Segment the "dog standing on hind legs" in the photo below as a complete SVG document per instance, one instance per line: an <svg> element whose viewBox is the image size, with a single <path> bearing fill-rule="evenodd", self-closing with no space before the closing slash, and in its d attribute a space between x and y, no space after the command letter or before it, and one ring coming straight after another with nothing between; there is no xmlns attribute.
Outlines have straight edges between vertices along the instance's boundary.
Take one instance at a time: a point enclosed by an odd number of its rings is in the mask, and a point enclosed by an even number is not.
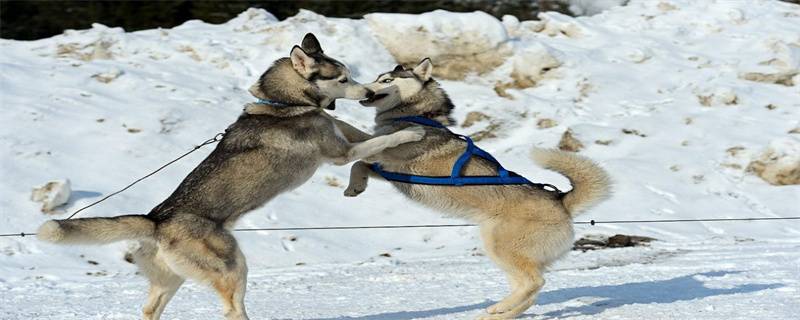
<svg viewBox="0 0 800 320"><path fill-rule="evenodd" d="M574 189L566 193L551 191L532 184L470 185L465 186L413 184L395 181L391 182L400 192L415 201L453 216L467 219L478 223L487 255L506 273L512 292L499 302L489 307L480 319L511 319L521 314L535 303L536 297L545 283L543 271L571 248L573 240L572 218L610 196L610 179L605 171L589 159L571 153L554 150L535 150L532 157L539 165L558 172L568 177ZM448 177L467 147L467 142L445 129L401 120L410 117L422 117L448 124L453 123L450 114L454 106L444 91L431 76L433 66L428 58L411 70L398 66L392 71L381 74L373 83L365 85L376 93L368 99L361 101L362 105L376 108L375 134L388 134L413 127L423 128L426 132L424 139L386 150L366 159L367 162L379 162L384 171L431 177ZM356 196L366 189L368 177L382 177L371 170L370 164L360 161L352 165L349 186L345 192L345 196ZM473 155L459 174L463 176L498 176L498 166L491 161Z"/></svg>
<svg viewBox="0 0 800 320"><path fill-rule="evenodd" d="M371 97L372 92L351 79L349 70L341 63L325 55L315 36L307 33L301 44L291 50L290 57L277 60L249 91L262 101L247 105L244 112L228 129L213 151L187 176L169 197L145 215L129 215L106 218L88 218L49 221L40 226L37 237L42 240L57 243L76 243L99 244L125 240L138 240L140 246L131 257L150 282L148 299L143 309L143 319L159 319L166 305L187 278L208 284L215 289L222 301L224 316L228 319L247 319L244 302L247 268L244 256L230 230L242 215L263 205L279 194L294 189L308 180L322 163L329 162L341 165L423 137L425 132L420 129L405 130L351 144L339 124L349 133L354 129L332 118L323 111L323 107L331 108L336 98L361 99Z"/></svg>

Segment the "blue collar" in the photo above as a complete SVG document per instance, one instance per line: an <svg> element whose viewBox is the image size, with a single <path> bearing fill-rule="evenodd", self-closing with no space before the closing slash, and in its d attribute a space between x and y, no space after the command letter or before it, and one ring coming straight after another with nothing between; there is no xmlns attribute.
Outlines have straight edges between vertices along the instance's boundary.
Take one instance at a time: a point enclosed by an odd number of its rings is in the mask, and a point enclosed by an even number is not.
<svg viewBox="0 0 800 320"><path fill-rule="evenodd" d="M258 104L269 105L279 107L289 107L290 105L285 103L269 99L264 99L258 98L257 102L254 103Z"/></svg>

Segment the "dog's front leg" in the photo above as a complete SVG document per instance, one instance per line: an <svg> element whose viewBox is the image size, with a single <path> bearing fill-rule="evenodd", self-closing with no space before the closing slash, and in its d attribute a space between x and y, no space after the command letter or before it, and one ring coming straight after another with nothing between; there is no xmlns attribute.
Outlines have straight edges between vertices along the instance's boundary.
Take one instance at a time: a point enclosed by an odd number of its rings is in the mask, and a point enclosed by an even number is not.
<svg viewBox="0 0 800 320"><path fill-rule="evenodd" d="M334 164L339 165L343 165L356 160L364 159L379 153L386 149L394 147L404 143L419 141L424 137L425 133L424 128L415 126L395 132L391 134L377 137L368 140L354 145L347 151L346 156L334 160Z"/></svg>
<svg viewBox="0 0 800 320"><path fill-rule="evenodd" d="M345 122L334 118L329 116L339 130L345 138L345 139L351 143L363 142L373 138L371 135L361 131L360 130Z"/></svg>
<svg viewBox="0 0 800 320"><path fill-rule="evenodd" d="M370 164L362 161L358 161L351 166L350 176L348 186L344 192L344 196L349 197L356 197L366 189L368 183L368 179L372 171L371 172Z"/></svg>

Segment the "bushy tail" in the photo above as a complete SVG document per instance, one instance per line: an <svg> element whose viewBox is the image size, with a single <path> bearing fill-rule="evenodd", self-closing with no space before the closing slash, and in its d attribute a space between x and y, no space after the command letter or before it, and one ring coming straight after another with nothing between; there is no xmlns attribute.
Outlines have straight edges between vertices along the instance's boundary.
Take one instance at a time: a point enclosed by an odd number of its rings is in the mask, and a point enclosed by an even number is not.
<svg viewBox="0 0 800 320"><path fill-rule="evenodd" d="M591 160L587 158L571 152L567 152L553 149L534 149L532 153L533 160L539 165L543 167L560 173L566 176L571 182L573 189L565 195L562 201L569 213L574 217L605 199L611 195L611 181L607 173L601 167Z"/></svg>
<svg viewBox="0 0 800 320"><path fill-rule="evenodd" d="M37 232L37 238L44 241L56 243L87 244L101 244L124 240L131 240L147 238L152 238L155 230L155 223L143 215L124 215L122 216L103 218L85 218L66 220L50 220L41 225Z"/></svg>

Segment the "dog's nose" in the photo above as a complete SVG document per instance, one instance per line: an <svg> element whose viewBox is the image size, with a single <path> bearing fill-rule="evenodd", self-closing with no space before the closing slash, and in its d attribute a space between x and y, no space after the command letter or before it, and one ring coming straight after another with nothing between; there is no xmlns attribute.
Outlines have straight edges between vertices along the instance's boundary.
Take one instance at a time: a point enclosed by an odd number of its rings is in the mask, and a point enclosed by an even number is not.
<svg viewBox="0 0 800 320"><path fill-rule="evenodd" d="M366 89L366 93L365 97L368 99L372 98L375 94L375 92L370 89Z"/></svg>

